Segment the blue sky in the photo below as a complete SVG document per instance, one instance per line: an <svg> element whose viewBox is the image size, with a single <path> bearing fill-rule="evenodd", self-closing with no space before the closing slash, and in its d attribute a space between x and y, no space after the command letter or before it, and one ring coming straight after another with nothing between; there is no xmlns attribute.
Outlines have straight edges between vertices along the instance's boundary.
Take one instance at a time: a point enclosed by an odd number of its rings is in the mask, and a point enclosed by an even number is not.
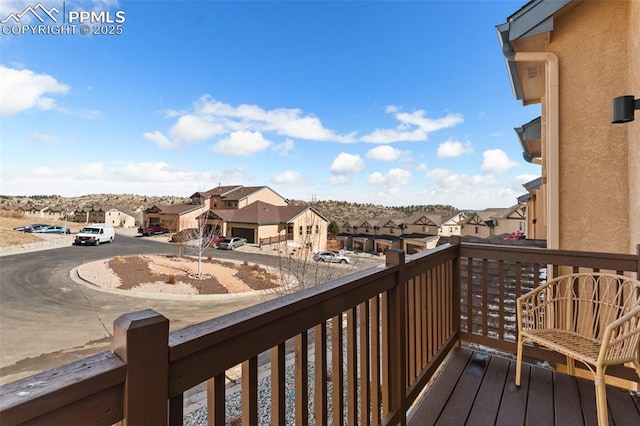
<svg viewBox="0 0 640 426"><path fill-rule="evenodd" d="M6 22L0 37L0 137L2 142L0 194L8 195L122 193L186 196L221 185L269 186L286 198L309 200L338 200L389 205L450 204L460 208L508 207L525 191L522 184L539 176L540 167L526 163L514 129L540 115L539 105L525 107L514 98L495 28L524 4L525 0L473 1L153 1L42 1L44 9L58 8L58 18L72 11L104 12L89 23L89 29L122 32L113 35L81 34L78 21L75 34L32 34L20 26L40 24L31 14ZM38 4L38 0L1 2L0 20ZM125 22L110 24L120 15Z"/></svg>

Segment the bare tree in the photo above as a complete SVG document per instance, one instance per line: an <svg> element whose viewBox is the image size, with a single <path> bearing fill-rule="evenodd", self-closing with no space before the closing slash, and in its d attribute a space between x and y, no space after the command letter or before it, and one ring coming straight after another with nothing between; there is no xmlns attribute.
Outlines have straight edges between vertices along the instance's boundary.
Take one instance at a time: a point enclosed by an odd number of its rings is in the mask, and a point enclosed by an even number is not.
<svg viewBox="0 0 640 426"><path fill-rule="evenodd" d="M354 272L358 269L357 260L352 258L349 265L333 264L316 261L314 256L318 251L325 250L325 246L320 246L321 237L320 232L327 232L322 220L319 216L314 215L301 222L297 222L298 229L292 229L299 234L297 241L291 240L285 240L269 246L270 250L277 251L278 272L281 279L282 285L274 290L277 296L280 296L315 286L320 284Z"/></svg>
<svg viewBox="0 0 640 426"><path fill-rule="evenodd" d="M197 217L197 226L193 230L193 234L194 238L183 245L186 251L193 253L197 259L197 271L196 278L203 278L202 269L202 260L207 249L216 245L221 239L221 220L210 211L206 211ZM180 251L183 250L181 245Z"/></svg>

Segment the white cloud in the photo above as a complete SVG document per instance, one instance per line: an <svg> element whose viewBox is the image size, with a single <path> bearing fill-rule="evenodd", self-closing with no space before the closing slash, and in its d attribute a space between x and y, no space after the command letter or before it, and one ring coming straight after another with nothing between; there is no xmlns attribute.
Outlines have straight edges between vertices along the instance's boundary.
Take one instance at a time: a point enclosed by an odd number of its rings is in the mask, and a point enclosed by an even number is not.
<svg viewBox="0 0 640 426"><path fill-rule="evenodd" d="M153 132L147 132L143 134L143 137L149 141L155 144L158 148L163 149L174 149L179 147L179 144L174 143L159 131L155 131Z"/></svg>
<svg viewBox="0 0 640 426"><path fill-rule="evenodd" d="M437 151L437 158L452 158L461 156L466 154L470 154L473 152L473 148L470 142L467 141L465 142L449 140L440 144Z"/></svg>
<svg viewBox="0 0 640 426"><path fill-rule="evenodd" d="M219 101L206 94L193 103L192 108L188 111L169 110L164 113L167 118L179 117L168 133L174 142L197 142L211 139L216 136L229 134L234 132L273 133L291 138L319 141L332 141L346 143L355 142L355 133L343 135L324 127L320 119L313 115L303 113L299 108L277 108L270 110L266 110L257 105L242 104L235 106Z"/></svg>
<svg viewBox="0 0 640 426"><path fill-rule="evenodd" d="M488 150L483 153L483 162L481 166L482 170L492 173L499 173L497 174L505 173L514 167L518 167L518 163L509 159L506 153L500 149L496 149L492 150Z"/></svg>
<svg viewBox="0 0 640 426"><path fill-rule="evenodd" d="M330 177L327 181L327 184L331 186L346 186L350 184L351 183L351 179L349 176L345 175L338 175Z"/></svg>
<svg viewBox="0 0 640 426"><path fill-rule="evenodd" d="M59 138L55 135L45 134L37 132L32 132L30 133L29 134L29 139L38 142L46 144L54 144L59 142Z"/></svg>
<svg viewBox="0 0 640 426"><path fill-rule="evenodd" d="M224 133L225 131L224 127L219 123L211 122L205 117L196 116L187 114L180 117L174 126L170 130L170 134L173 139L178 142L197 142L207 140L215 135Z"/></svg>
<svg viewBox="0 0 640 426"><path fill-rule="evenodd" d="M435 119L425 117L425 110L417 110L410 113L400 112L399 108L394 106L387 106L384 112L393 114L400 123L395 129L376 129L369 134L361 137L360 140L364 142L385 144L403 141L413 142L418 141L426 141L428 138L428 134L438 130L454 126L463 122L462 114L449 114L444 117Z"/></svg>
<svg viewBox="0 0 640 426"><path fill-rule="evenodd" d="M230 185L246 183L246 170L239 168L200 172L191 170L187 167L175 167L163 162L143 162L139 163L66 163L60 167L40 166L29 169L21 168L2 168L3 191L7 195L55 194L65 196L78 196L97 192L118 194L123 192L147 195L170 195L187 196L193 193L195 188L209 188L217 186L220 181ZM47 187L53 192L49 193L43 192L43 180L47 180Z"/></svg>
<svg viewBox="0 0 640 426"><path fill-rule="evenodd" d="M25 69L21 70L10 68L0 65L0 98L0 116L11 116L32 109L50 110L56 108L56 103L54 98L48 95L59 95L69 92L69 86L61 83L51 76L44 74L37 74L30 70Z"/></svg>
<svg viewBox="0 0 640 426"><path fill-rule="evenodd" d="M278 184L289 184L287 185L304 184L306 180L296 171L292 170L288 170L272 177L271 182Z"/></svg>
<svg viewBox="0 0 640 426"><path fill-rule="evenodd" d="M272 147L273 151L277 152L278 154L282 156L286 156L294 149L295 145L294 141L290 139L286 139L284 143L273 145Z"/></svg>
<svg viewBox="0 0 640 426"><path fill-rule="evenodd" d="M388 145L382 145L374 148L370 150L366 153L366 157L374 160L383 161L392 161L396 160L402 156L403 151L392 147Z"/></svg>
<svg viewBox="0 0 640 426"><path fill-rule="evenodd" d="M398 168L392 168L386 175L379 172L375 172L369 175L367 179L367 184L374 186L383 186L387 189L392 188L399 188L407 186L412 176L410 172L406 170Z"/></svg>
<svg viewBox="0 0 640 426"><path fill-rule="evenodd" d="M231 133L228 137L221 140L213 146L212 150L217 153L226 155L237 156L248 156L263 151L269 147L271 143L263 137L262 133L258 132L242 131L237 131Z"/></svg>
<svg viewBox="0 0 640 426"><path fill-rule="evenodd" d="M330 172L334 174L341 175L360 172L364 169L364 161L359 155L355 155L342 152L334 159L329 169Z"/></svg>

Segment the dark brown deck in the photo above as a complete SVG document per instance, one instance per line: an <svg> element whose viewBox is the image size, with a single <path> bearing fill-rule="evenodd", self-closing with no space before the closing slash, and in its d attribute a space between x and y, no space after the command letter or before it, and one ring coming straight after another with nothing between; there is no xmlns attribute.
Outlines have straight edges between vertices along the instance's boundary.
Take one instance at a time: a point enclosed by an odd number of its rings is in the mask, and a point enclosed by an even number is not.
<svg viewBox="0 0 640 426"><path fill-rule="evenodd" d="M407 421L410 426L435 425L561 425L597 425L594 382L523 363L521 388L514 385L515 361L496 356L461 348L455 351L433 384L421 399ZM640 425L640 397L617 387L607 386L610 425Z"/></svg>

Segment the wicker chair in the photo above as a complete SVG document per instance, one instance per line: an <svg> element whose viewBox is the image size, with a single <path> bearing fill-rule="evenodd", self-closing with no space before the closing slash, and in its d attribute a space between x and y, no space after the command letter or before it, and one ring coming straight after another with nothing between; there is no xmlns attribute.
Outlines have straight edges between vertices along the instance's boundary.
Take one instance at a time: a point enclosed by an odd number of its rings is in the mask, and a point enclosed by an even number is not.
<svg viewBox="0 0 640 426"><path fill-rule="evenodd" d="M598 420L599 425L608 425L605 379L605 371L608 366L633 362L636 372L640 376L639 348L640 336L640 281L617 275L598 273L576 273L562 276L549 281L517 299L518 345L515 383L520 386L521 367L524 343L528 341L539 344L566 356L569 375L574 373L574 360L580 361L594 374Z"/></svg>

